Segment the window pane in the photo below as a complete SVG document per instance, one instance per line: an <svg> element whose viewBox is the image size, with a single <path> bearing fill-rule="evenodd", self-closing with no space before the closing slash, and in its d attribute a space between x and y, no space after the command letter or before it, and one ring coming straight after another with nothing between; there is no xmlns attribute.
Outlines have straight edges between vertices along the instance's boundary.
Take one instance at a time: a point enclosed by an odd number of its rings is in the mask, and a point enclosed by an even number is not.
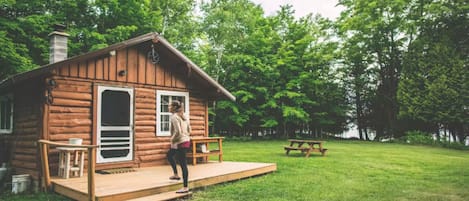
<svg viewBox="0 0 469 201"><path fill-rule="evenodd" d="M162 96L161 99L161 112L169 112L169 96Z"/></svg>
<svg viewBox="0 0 469 201"><path fill-rule="evenodd" d="M11 115L12 117L11 110L12 109L11 106L12 106L11 101L8 101L7 99L5 106L6 107L5 112L5 119L4 117L5 123L5 129L11 129Z"/></svg>
<svg viewBox="0 0 469 201"><path fill-rule="evenodd" d="M102 96L101 123L102 126L126 126L130 125L130 96L127 92L121 91L115 91L107 90L102 92Z"/></svg>
<svg viewBox="0 0 469 201"><path fill-rule="evenodd" d="M6 129L6 101L4 100L0 100L0 129Z"/></svg>
<svg viewBox="0 0 469 201"><path fill-rule="evenodd" d="M164 122L166 123L162 123L162 131L169 131L170 124L168 123L170 122Z"/></svg>
<svg viewBox="0 0 469 201"><path fill-rule="evenodd" d="M159 116L161 117L161 131L169 131L170 121L169 123L170 116L168 115L163 115Z"/></svg>

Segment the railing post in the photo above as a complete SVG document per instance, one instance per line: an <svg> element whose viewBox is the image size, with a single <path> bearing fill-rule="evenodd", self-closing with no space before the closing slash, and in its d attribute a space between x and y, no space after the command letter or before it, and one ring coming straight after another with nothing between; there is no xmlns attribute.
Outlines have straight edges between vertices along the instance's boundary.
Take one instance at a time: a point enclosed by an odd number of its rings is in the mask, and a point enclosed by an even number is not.
<svg viewBox="0 0 469 201"><path fill-rule="evenodd" d="M43 180L42 187L44 191L48 191L50 188L51 183L49 166L47 165L49 164L48 159L48 145L44 143L40 143L40 153L42 156L41 165L42 163L43 175Z"/></svg>
<svg viewBox="0 0 469 201"><path fill-rule="evenodd" d="M89 149L88 147L88 190L89 200L91 201L95 201L95 169L96 153L95 149L90 147Z"/></svg>

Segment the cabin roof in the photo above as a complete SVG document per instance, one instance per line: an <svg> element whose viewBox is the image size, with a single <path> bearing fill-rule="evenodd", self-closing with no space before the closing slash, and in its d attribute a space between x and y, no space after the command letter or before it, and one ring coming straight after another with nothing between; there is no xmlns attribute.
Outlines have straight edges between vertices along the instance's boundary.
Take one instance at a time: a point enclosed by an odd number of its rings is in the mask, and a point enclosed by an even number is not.
<svg viewBox="0 0 469 201"><path fill-rule="evenodd" d="M0 82L0 89L5 89L13 86L23 81L45 75L52 74L53 70L72 62L89 59L107 54L112 51L136 45L150 41L161 44L164 47L170 52L187 64L187 66L191 72L194 72L216 91L215 97L218 99L224 99L235 100L235 97L227 90L195 64L188 58L157 33L155 32L151 32L119 43L111 45L105 48L80 55L76 56L54 63L45 65L30 71L25 72L14 75Z"/></svg>

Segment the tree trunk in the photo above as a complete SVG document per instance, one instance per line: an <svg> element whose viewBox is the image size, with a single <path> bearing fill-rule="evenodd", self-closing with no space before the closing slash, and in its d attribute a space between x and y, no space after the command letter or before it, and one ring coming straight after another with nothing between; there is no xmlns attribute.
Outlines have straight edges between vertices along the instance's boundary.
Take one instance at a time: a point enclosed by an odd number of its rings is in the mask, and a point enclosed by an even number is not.
<svg viewBox="0 0 469 201"><path fill-rule="evenodd" d="M359 134L360 141L361 140L365 139L364 138L362 131L362 121L363 123L362 116L362 109L361 96L357 88L355 90L356 101L356 105L357 123L357 127Z"/></svg>
<svg viewBox="0 0 469 201"><path fill-rule="evenodd" d="M370 141L369 135L368 134L368 130L366 127L364 130L364 133L366 141Z"/></svg>

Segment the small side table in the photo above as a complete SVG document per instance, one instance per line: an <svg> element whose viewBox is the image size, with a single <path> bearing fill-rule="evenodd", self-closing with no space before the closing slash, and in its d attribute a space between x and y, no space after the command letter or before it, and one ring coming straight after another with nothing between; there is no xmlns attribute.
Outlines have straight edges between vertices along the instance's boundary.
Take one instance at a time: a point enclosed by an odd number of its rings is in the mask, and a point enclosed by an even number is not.
<svg viewBox="0 0 469 201"><path fill-rule="evenodd" d="M191 143L192 151L186 154L186 157L191 157L192 159L192 165L196 165L197 163L197 158L203 158L205 162L206 161L207 161L209 156L214 155L218 155L219 161L220 162L224 161L223 160L223 155L222 142L224 138L222 137L193 137L195 138L191 138ZM202 144L206 146L206 152L202 152L202 153L197 152L197 144ZM217 143L218 145L218 149L214 149L210 150L209 147L209 143Z"/></svg>
<svg viewBox="0 0 469 201"><path fill-rule="evenodd" d="M79 176L79 177L83 176L84 159L84 155L86 150L86 148L82 148L62 147L58 147L56 148L59 152L59 161L58 176L61 176L66 179L70 177L70 172L72 172L75 176ZM71 163L71 160L73 154L73 163Z"/></svg>

